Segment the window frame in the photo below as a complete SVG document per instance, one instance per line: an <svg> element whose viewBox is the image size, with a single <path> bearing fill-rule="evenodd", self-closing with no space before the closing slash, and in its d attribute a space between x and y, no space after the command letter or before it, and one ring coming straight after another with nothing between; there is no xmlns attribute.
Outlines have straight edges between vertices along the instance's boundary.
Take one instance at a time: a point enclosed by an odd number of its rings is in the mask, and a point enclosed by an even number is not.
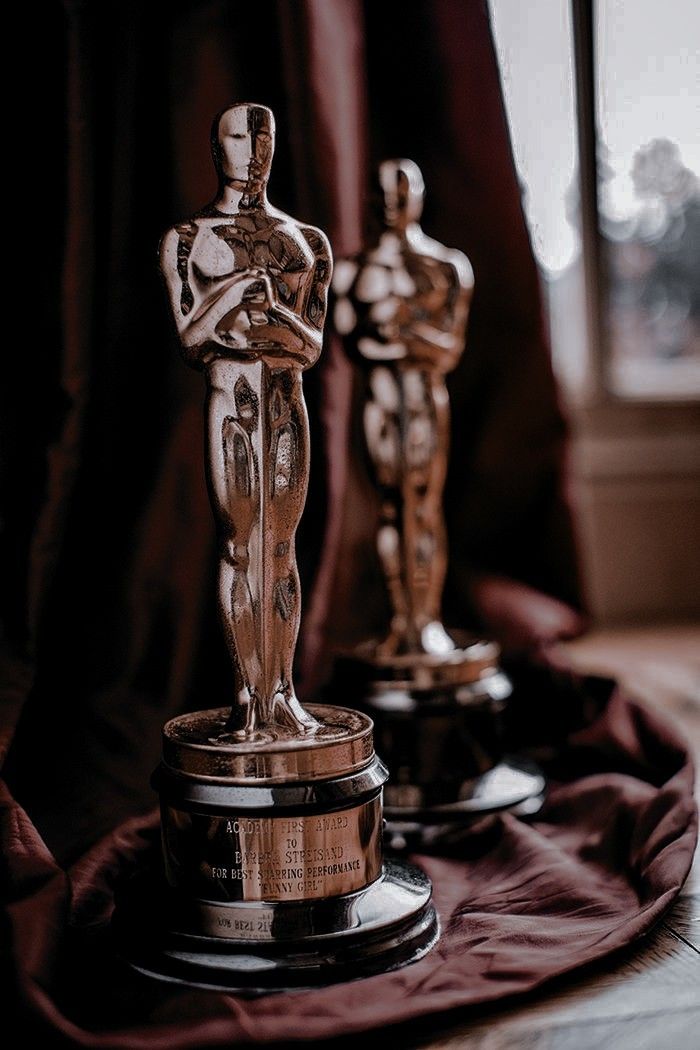
<svg viewBox="0 0 700 1050"><path fill-rule="evenodd" d="M608 281L605 250L600 229L597 155L598 135L596 83L596 52L595 33L597 0L570 0L574 78L574 94L579 165L580 229L589 379L579 398L589 408L611 409L615 408L647 415L650 408L658 408L662 416L672 409L683 415L697 412L700 396L664 393L657 396L622 391L614 383L612 371L612 348L605 323Z"/></svg>

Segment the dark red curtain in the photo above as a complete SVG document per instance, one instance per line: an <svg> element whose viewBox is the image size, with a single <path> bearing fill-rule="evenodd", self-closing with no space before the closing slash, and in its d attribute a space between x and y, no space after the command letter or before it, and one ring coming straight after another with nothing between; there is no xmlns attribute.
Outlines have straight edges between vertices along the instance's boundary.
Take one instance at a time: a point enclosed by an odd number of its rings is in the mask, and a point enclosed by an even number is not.
<svg viewBox="0 0 700 1050"><path fill-rule="evenodd" d="M150 3L68 1L45 6L45 20L32 28L32 67L47 86L44 107L28 123L33 202L48 209L52 220L32 231L29 254L40 274L29 309L38 335L23 347L10 399L15 425L8 445L3 598L10 672L10 723L19 718L6 766L7 778L58 856L70 858L120 819L149 804L148 774L157 760L160 724L180 709L223 703L230 692L230 673L215 615L213 526L202 475L202 382L179 358L155 261L160 232L207 201L215 190L208 140L212 115L235 98L262 101L276 111L279 133L269 196L279 206L328 230L337 257L361 244L365 190L371 165L388 155L408 155L421 164L429 187L424 226L433 235L469 253L477 281L467 351L452 379L453 445L446 504L451 544L451 580L446 602L450 622L466 627L480 618L473 581L488 573L509 577L569 602L577 602L575 559L561 482L564 427L551 372L536 275L514 172L485 3L477 2L367 3L356 0L264 0L252 6L230 0ZM381 624L387 606L373 548L373 497L353 430L352 371L331 333L321 363L305 380L314 440L311 487L298 545L305 599L299 665L301 692L309 695L328 672L332 645L367 634Z"/></svg>

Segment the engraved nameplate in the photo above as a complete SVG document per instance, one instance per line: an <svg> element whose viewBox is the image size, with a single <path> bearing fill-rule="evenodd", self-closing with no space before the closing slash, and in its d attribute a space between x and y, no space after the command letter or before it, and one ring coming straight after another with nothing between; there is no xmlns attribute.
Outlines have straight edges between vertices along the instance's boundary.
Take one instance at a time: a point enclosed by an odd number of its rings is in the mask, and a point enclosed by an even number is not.
<svg viewBox="0 0 700 1050"><path fill-rule="evenodd" d="M162 811L167 876L170 883L203 899L215 901L291 901L330 897L357 891L376 879L381 871L381 800L376 797L357 806L339 811L311 815L258 817L188 813L166 805Z"/></svg>

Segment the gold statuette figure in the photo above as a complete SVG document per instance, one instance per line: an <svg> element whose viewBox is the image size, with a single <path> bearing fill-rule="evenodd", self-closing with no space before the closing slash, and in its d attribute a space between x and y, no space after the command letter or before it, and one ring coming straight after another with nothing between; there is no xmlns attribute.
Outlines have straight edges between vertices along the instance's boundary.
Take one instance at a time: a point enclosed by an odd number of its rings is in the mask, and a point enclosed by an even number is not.
<svg viewBox="0 0 700 1050"><path fill-rule="evenodd" d="M332 263L328 240L320 230L289 217L270 205L265 194L274 147L274 116L264 105L240 104L225 110L213 124L213 154L220 182L217 198L190 220L174 226L162 240L161 265L185 359L206 378L206 469L219 538L219 609L237 680L231 705L180 715L164 725L162 762L158 771L165 880L144 875L126 895L115 920L126 955L139 970L169 979L233 988L270 988L329 981L402 965L423 955L437 939L437 922L428 878L409 866L382 859L382 789L388 773L374 752L371 719L351 709L319 704L301 706L293 687L292 666L300 616L300 590L294 543L309 480L309 436L301 373L319 358Z"/></svg>
<svg viewBox="0 0 700 1050"><path fill-rule="evenodd" d="M306 494L309 465L308 419L302 392L302 371L315 363L319 355L332 265L328 240L320 230L292 219L268 203L266 190L274 146L274 117L264 106L238 105L224 112L215 124L212 149L221 187L216 199L191 220L172 228L162 240L161 264L186 361L205 372L207 383L207 477L220 540L219 603L226 638L238 672L239 684L230 727L249 739L280 725L299 732L313 732L317 724L299 704L292 683L292 662L299 625L300 595L294 541Z"/></svg>
<svg viewBox="0 0 700 1050"><path fill-rule="evenodd" d="M409 160L384 161L378 172L383 199L383 223L377 242L369 246L358 259L340 262L333 287L338 297L335 309L336 326L366 374L366 392L363 415L366 443L381 497L381 520L376 543L386 580L393 612L390 633L378 648L385 655L420 653L443 655L457 648L440 621L440 609L447 562L442 502L449 442L449 404L444 375L456 366L464 348L465 329L473 285L472 269L466 256L427 237L419 225L425 189L419 168Z"/></svg>
<svg viewBox="0 0 700 1050"><path fill-rule="evenodd" d="M362 419L366 450L380 505L376 542L391 607L391 619L386 636L367 641L339 659L339 679L371 715L392 775L385 790L386 812L394 827L439 825L501 808L539 805L544 783L538 771L502 757L498 719L512 686L498 665L498 645L445 630L440 613L447 563L443 500L449 445L449 402L445 378L461 358L474 279L467 256L428 237L420 227L424 193L423 176L414 161L387 160L378 167L378 228L359 255L338 262L333 280L335 325L362 378Z"/></svg>

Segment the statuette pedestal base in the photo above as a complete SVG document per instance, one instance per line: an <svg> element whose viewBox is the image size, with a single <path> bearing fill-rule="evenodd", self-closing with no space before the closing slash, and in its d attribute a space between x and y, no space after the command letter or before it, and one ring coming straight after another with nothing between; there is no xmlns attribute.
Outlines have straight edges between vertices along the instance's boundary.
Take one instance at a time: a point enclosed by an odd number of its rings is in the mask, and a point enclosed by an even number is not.
<svg viewBox="0 0 700 1050"><path fill-rule="evenodd" d="M387 841L394 849L437 844L456 824L466 824L492 812L513 811L522 815L536 812L542 804L546 783L536 764L503 754L501 715L513 688L498 663L499 649L495 643L463 639L459 648L443 657L420 655L383 657L369 646L338 658L335 679L373 720L375 741L390 768L390 778L384 789L384 812L387 822Z"/></svg>
<svg viewBox="0 0 700 1050"><path fill-rule="evenodd" d="M333 983L397 969L421 958L438 940L438 927L428 878L412 865L388 859L375 883L356 893L325 900L254 905L190 901L164 888L160 880L143 878L132 883L121 899L116 930L122 951L136 970L162 980L250 994ZM208 937L201 932L203 925L218 932Z"/></svg>
<svg viewBox="0 0 700 1050"><path fill-rule="evenodd" d="M167 980L252 991L331 982L395 968L421 957L437 941L438 929L428 878L409 864L382 861L382 788L388 774L373 749L372 724L368 716L342 708L310 704L307 709L320 726L306 737L277 726L241 740L226 727L227 710L219 709L179 716L163 728L163 761L154 778L160 794L164 875L143 875L122 891L115 916L115 929L123 956L138 970Z"/></svg>

